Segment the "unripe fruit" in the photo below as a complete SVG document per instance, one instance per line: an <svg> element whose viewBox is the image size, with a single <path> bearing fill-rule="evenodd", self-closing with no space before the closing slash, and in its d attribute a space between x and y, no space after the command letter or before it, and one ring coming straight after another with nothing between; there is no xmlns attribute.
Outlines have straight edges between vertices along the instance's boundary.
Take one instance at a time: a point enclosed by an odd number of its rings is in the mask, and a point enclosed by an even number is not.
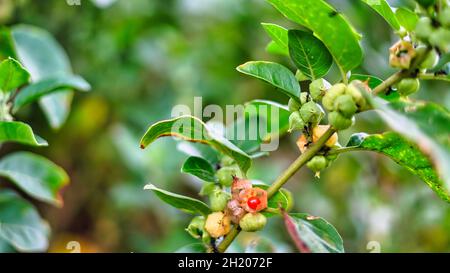
<svg viewBox="0 0 450 273"><path fill-rule="evenodd" d="M436 66L439 61L439 56L435 50L433 48L427 55L424 61L420 64L419 68L424 69L431 69ZM417 54L423 53L426 49L426 47L420 47L415 50L419 53Z"/></svg>
<svg viewBox="0 0 450 273"><path fill-rule="evenodd" d="M418 38L423 40L427 40L430 36L433 31L433 28L431 19L427 17L421 17L418 21L416 26L415 33Z"/></svg>
<svg viewBox="0 0 450 273"><path fill-rule="evenodd" d="M334 102L336 98L344 93L346 89L346 85L341 83L338 83L330 88L325 94L323 97L322 102L322 103L326 110L330 111L334 110Z"/></svg>
<svg viewBox="0 0 450 273"><path fill-rule="evenodd" d="M408 78L400 81L397 85L397 90L401 96L407 96L414 93L418 91L420 87L420 81L416 78Z"/></svg>
<svg viewBox="0 0 450 273"><path fill-rule="evenodd" d="M308 93L306 92L301 92L300 95L300 101L301 105L303 105L308 102Z"/></svg>
<svg viewBox="0 0 450 273"><path fill-rule="evenodd" d="M302 119L305 123L310 122L314 124L320 123L319 122L321 118L321 110L317 105L315 102L311 101L306 103L301 107L301 108L299 112Z"/></svg>
<svg viewBox="0 0 450 273"><path fill-rule="evenodd" d="M202 216L197 216L193 218L186 229L185 229L193 238L197 239L201 237L204 232L205 218Z"/></svg>
<svg viewBox="0 0 450 273"><path fill-rule="evenodd" d="M209 214L206 220L205 226L205 230L209 233L210 236L214 238L218 238L224 236L229 233L231 226L231 222L230 217L226 215L222 212L214 212L210 214Z"/></svg>
<svg viewBox="0 0 450 273"><path fill-rule="evenodd" d="M236 168L232 167L221 167L216 173L216 175L220 184L227 187L231 186L231 185L233 181L233 176L235 176L237 171Z"/></svg>
<svg viewBox="0 0 450 273"><path fill-rule="evenodd" d="M329 124L333 127L338 130L343 130L349 128L352 124L352 119L344 116L340 113L335 111L334 112L330 112L328 116L329 122Z"/></svg>
<svg viewBox="0 0 450 273"><path fill-rule="evenodd" d="M226 155L224 155L221 159L221 165L224 166L230 166L234 164L235 163L234 159Z"/></svg>
<svg viewBox="0 0 450 273"><path fill-rule="evenodd" d="M213 193L209 195L210 203L211 210L216 212L219 211L223 211L226 207L227 204L230 199L231 198L229 194L223 191L219 188L217 188L217 189L213 191Z"/></svg>
<svg viewBox="0 0 450 273"><path fill-rule="evenodd" d="M357 107L354 101L352 96L347 94L345 95L340 96L335 100L335 104L334 108L344 116L348 118L350 118L356 113L357 109Z"/></svg>
<svg viewBox="0 0 450 273"><path fill-rule="evenodd" d="M326 81L327 80L321 78L313 81L312 82L309 86L310 94L312 98L314 101L318 101L321 100L324 95L326 90L327 90L332 87L331 86L330 83Z"/></svg>
<svg viewBox="0 0 450 273"><path fill-rule="evenodd" d="M263 229L267 222L266 218L263 214L259 213L247 213L241 220L239 223L240 228L244 231L249 232L254 232Z"/></svg>
<svg viewBox="0 0 450 273"><path fill-rule="evenodd" d="M439 15L439 22L445 27L450 28L450 6L448 6L442 10Z"/></svg>
<svg viewBox="0 0 450 273"><path fill-rule="evenodd" d="M450 29L440 28L439 28L430 35L429 42L434 46L438 47L441 51L446 52L450 51Z"/></svg>
<svg viewBox="0 0 450 273"><path fill-rule="evenodd" d="M291 114L289 117L289 127L288 131L291 132L297 130L303 130L306 124L305 123L301 117L300 112L298 111L296 111L292 113Z"/></svg>
<svg viewBox="0 0 450 273"><path fill-rule="evenodd" d="M307 167L310 169L314 172L316 173L319 172L327 167L327 160L324 156L320 156L320 155L318 156L314 156L309 162L308 160Z"/></svg>
<svg viewBox="0 0 450 273"><path fill-rule="evenodd" d="M328 125L319 125L313 128L313 142L317 142L317 140L331 127ZM330 147L331 147L335 146L338 140L338 137L337 133L334 133L328 140L325 144L325 146Z"/></svg>
<svg viewBox="0 0 450 273"><path fill-rule="evenodd" d="M363 111L366 110L367 104L366 100L363 94L361 93L364 92L371 93L371 89L367 85L367 84L362 82L358 80L355 80L350 83L346 89L345 93L352 96L353 100L355 103L359 111Z"/></svg>
<svg viewBox="0 0 450 273"><path fill-rule="evenodd" d="M309 78L303 74L300 70L297 70L295 76L296 78L299 82L308 80Z"/></svg>
<svg viewBox="0 0 450 273"><path fill-rule="evenodd" d="M294 112L299 110L301 106L300 103L295 100L291 98L290 98L288 102L288 107L290 112Z"/></svg>
<svg viewBox="0 0 450 273"><path fill-rule="evenodd" d="M226 214L230 216L232 222L236 224L238 224L240 220L246 213L246 212L240 205L239 201L235 199L233 199L228 202L226 210Z"/></svg>

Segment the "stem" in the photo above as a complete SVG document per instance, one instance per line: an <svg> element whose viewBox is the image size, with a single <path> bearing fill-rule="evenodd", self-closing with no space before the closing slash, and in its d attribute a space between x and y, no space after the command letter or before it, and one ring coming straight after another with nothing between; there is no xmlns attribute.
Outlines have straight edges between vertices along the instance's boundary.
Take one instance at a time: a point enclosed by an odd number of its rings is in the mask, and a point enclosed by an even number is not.
<svg viewBox="0 0 450 273"><path fill-rule="evenodd" d="M435 75L431 73L423 73L418 75L418 78L424 80L435 80L450 81L450 77L447 75Z"/></svg>
<svg viewBox="0 0 450 273"><path fill-rule="evenodd" d="M319 139L319 140L315 143L295 160L275 181L268 189L267 191L269 199L306 163L319 152L319 150L323 147L326 142L336 131L330 127Z"/></svg>
<svg viewBox="0 0 450 273"><path fill-rule="evenodd" d="M268 194L268 199L270 199L289 179L305 164L315 155L316 155L325 144L328 139L337 131L330 127L321 137L293 162L275 181L267 190ZM222 253L225 252L228 247L233 241L239 233L240 229L235 225L224 239L217 248L218 251Z"/></svg>
<svg viewBox="0 0 450 273"><path fill-rule="evenodd" d="M407 73L404 73L407 71L400 71L398 72L397 72L392 75L375 88L374 88L372 92L374 96L379 95L377 94L384 93L390 87L396 84L397 83L406 76Z"/></svg>
<svg viewBox="0 0 450 273"><path fill-rule="evenodd" d="M238 225L234 225L233 227L228 234L219 245L217 248L218 252L222 253L226 251L226 250L236 237L239 234L240 230L238 227Z"/></svg>

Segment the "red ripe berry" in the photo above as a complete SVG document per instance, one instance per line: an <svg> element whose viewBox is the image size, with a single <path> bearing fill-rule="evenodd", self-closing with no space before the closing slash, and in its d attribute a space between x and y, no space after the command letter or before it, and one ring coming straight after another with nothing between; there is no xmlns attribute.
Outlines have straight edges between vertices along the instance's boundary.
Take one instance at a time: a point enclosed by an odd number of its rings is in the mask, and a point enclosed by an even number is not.
<svg viewBox="0 0 450 273"><path fill-rule="evenodd" d="M256 210L259 205L260 205L261 201L259 198L255 197L252 197L248 199L247 202L248 207L254 210Z"/></svg>

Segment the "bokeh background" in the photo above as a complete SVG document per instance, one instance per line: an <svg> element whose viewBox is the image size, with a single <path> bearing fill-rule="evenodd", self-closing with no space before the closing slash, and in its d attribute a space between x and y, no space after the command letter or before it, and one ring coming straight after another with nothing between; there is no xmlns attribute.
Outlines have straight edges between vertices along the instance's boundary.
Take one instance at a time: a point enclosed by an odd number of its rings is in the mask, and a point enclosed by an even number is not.
<svg viewBox="0 0 450 273"><path fill-rule="evenodd" d="M93 92L85 94L77 93L68 122L58 131L51 130L39 109L33 105L20 113L19 119L30 121L35 131L49 141L50 147L34 151L44 154L67 170L72 182L64 191L65 204L62 210L38 203L39 210L52 226L51 252L65 252L68 241L80 241L82 252L172 252L187 244L194 242L184 230L191 217L173 209L142 188L146 183L151 182L165 189L195 197L201 184L192 177L178 172L186 155L177 150L175 139L160 139L145 151L138 148L140 138L150 124L169 117L173 104L193 105L193 96L203 96L203 104L241 104L251 99L268 98L287 104L287 98L276 94L270 86L238 73L235 67L249 60L265 60L278 61L292 68L292 64L285 58L269 55L264 51L268 40L259 22L272 22L295 28L264 0L81 0L81 5L71 6L72 0L0 0L0 23L8 25L31 24L44 28L51 32L67 51L75 72L86 78L93 87ZM358 152L343 155L316 180L308 169L301 170L287 185L296 198L295 210L321 216L331 222L342 234L347 252L368 252L379 245L384 252L450 251L450 206L441 200L420 180L388 159L373 153ZM330 2L349 18L359 32L364 35L362 42L366 55L363 65L356 72L372 74L384 78L393 72L388 65L388 49L397 39L383 19L358 0L335 0ZM280 220L273 218L265 232L241 235L230 251L266 251L283 252L294 251ZM270 183L298 154L295 135L282 138L280 148L269 157L256 160L250 172L250 177ZM341 133L340 141L343 145L352 133L362 131L370 133L381 132L387 128L374 113L366 113L358 117L356 126ZM426 82L417 97L435 101L450 107L448 84ZM389 1L393 6L411 5L411 1ZM338 74L333 70L327 80L336 81ZM3 149L15 149L10 145Z"/></svg>

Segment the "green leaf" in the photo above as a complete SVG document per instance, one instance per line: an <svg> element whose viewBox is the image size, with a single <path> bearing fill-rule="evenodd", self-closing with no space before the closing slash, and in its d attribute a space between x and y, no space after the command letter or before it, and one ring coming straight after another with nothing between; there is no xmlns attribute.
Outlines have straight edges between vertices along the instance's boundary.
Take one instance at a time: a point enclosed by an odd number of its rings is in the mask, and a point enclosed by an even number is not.
<svg viewBox="0 0 450 273"><path fill-rule="evenodd" d="M72 74L71 66L68 58L64 50L52 36L50 33L43 29L28 25L17 25L12 28L12 35L18 59L30 73L32 82L39 81L49 77L64 74ZM64 88L61 92L49 94L40 99L39 104L44 112L49 123L52 128L57 129L63 125L68 116L73 95L72 91Z"/></svg>
<svg viewBox="0 0 450 273"><path fill-rule="evenodd" d="M3 60L9 58L7 57L16 58L16 55L13 42L12 36L10 31L7 27L1 26L0 27L0 60Z"/></svg>
<svg viewBox="0 0 450 273"><path fill-rule="evenodd" d="M322 218L303 213L289 213L291 214L284 213L285 224L289 234L301 252L324 253L343 253L344 251L343 241L337 230L332 225Z"/></svg>
<svg viewBox="0 0 450 273"><path fill-rule="evenodd" d="M359 42L359 36L349 22L331 6L323 0L267 0L287 18L313 31L314 35L324 43L340 68L345 71L349 71L359 66L362 61L363 56L363 52Z"/></svg>
<svg viewBox="0 0 450 273"><path fill-rule="evenodd" d="M285 51L281 48L273 41L270 41L267 45L265 49L266 51L267 52L271 54L278 55L289 56L289 53Z"/></svg>
<svg viewBox="0 0 450 273"><path fill-rule="evenodd" d="M377 108L380 115L391 128L404 136L417 145L420 150L429 157L439 176L444 182L443 187L447 193L450 192L450 132L450 112L442 106L431 102L400 100L386 104L381 98L373 98L372 105Z"/></svg>
<svg viewBox="0 0 450 273"><path fill-rule="evenodd" d="M298 30L289 30L288 34L289 40L289 54L294 63L303 74L312 80L321 78L327 74L333 63L333 58L324 44L312 34L310 33Z"/></svg>
<svg viewBox="0 0 450 273"><path fill-rule="evenodd" d="M209 145L218 151L229 156L235 160L243 172L247 171L251 165L251 158L244 152L222 136L218 135L210 130L207 125L197 118L192 116L181 116L179 117L158 122L152 125L143 136L140 143L141 149L145 148L159 137L168 136L174 136L188 141L201 143Z"/></svg>
<svg viewBox="0 0 450 273"><path fill-rule="evenodd" d="M277 54L279 54L289 56L288 39L288 30L278 25L270 23L261 23L264 29L273 41L272 41L275 46L271 46L271 47L275 47L276 45L277 51L276 49Z"/></svg>
<svg viewBox="0 0 450 273"><path fill-rule="evenodd" d="M14 101L14 107L13 111L16 111L20 108L40 98L53 92L58 92L67 89L73 89L83 91L90 91L90 85L82 78L78 76L74 75L57 75L41 80L29 85L21 90L16 97Z"/></svg>
<svg viewBox="0 0 450 273"><path fill-rule="evenodd" d="M45 140L34 134L32 128L27 124L22 122L18 122L12 121L14 122L0 121L0 144L6 142L14 142L32 146L46 146L49 144Z"/></svg>
<svg viewBox="0 0 450 273"><path fill-rule="evenodd" d="M283 93L297 101L299 101L300 90L300 86L295 76L289 69L282 65L277 63L261 61L252 61L241 65L237 67L237 70L242 73L255 77L267 82L276 87Z"/></svg>
<svg viewBox="0 0 450 273"><path fill-rule="evenodd" d="M15 192L8 189L0 191L0 240L3 240L12 245L16 250L26 252L36 252L45 251L48 246L48 240L49 230L47 226L40 217L37 211L29 202L18 196Z"/></svg>
<svg viewBox="0 0 450 273"><path fill-rule="evenodd" d="M184 163L181 169L182 172L190 174L195 176L202 180L206 181L207 182L214 182L216 181L215 174L213 167L208 161L200 157L190 156Z"/></svg>
<svg viewBox="0 0 450 273"><path fill-rule="evenodd" d="M414 12L406 8L402 7L401 7L396 10L395 14L397 19L401 26L403 26L407 31L411 32L415 30L416 26L417 23L419 19L418 15Z"/></svg>
<svg viewBox="0 0 450 273"><path fill-rule="evenodd" d="M400 25L392 9L389 4L386 0L361 0L375 10L378 14L382 16L394 30L400 30Z"/></svg>
<svg viewBox="0 0 450 273"><path fill-rule="evenodd" d="M169 192L158 188L152 184L148 184L143 188L146 190L151 190L163 201L172 206L188 213L195 214L201 214L205 216L211 213L211 211L208 206L204 203L196 199Z"/></svg>
<svg viewBox="0 0 450 273"><path fill-rule="evenodd" d="M387 133L371 135L360 133L352 135L349 140L347 146L353 150L357 149L357 150L378 152L387 156L400 165L419 177L444 200L450 203L450 191L446 190L443 182L439 177L434 169L430 159L414 144L404 138L400 134L393 132L385 132Z"/></svg>
<svg viewBox="0 0 450 273"><path fill-rule="evenodd" d="M0 176L7 178L25 192L34 198L41 201L58 206L62 206L62 199L60 195L60 190L69 183L69 177L63 169L44 157L28 152L16 152L3 157L0 161Z"/></svg>
<svg viewBox="0 0 450 273"><path fill-rule="evenodd" d="M28 83L30 76L28 72L24 68L21 64L14 59L8 58L0 63L0 90L6 92L12 91L25 84Z"/></svg>

